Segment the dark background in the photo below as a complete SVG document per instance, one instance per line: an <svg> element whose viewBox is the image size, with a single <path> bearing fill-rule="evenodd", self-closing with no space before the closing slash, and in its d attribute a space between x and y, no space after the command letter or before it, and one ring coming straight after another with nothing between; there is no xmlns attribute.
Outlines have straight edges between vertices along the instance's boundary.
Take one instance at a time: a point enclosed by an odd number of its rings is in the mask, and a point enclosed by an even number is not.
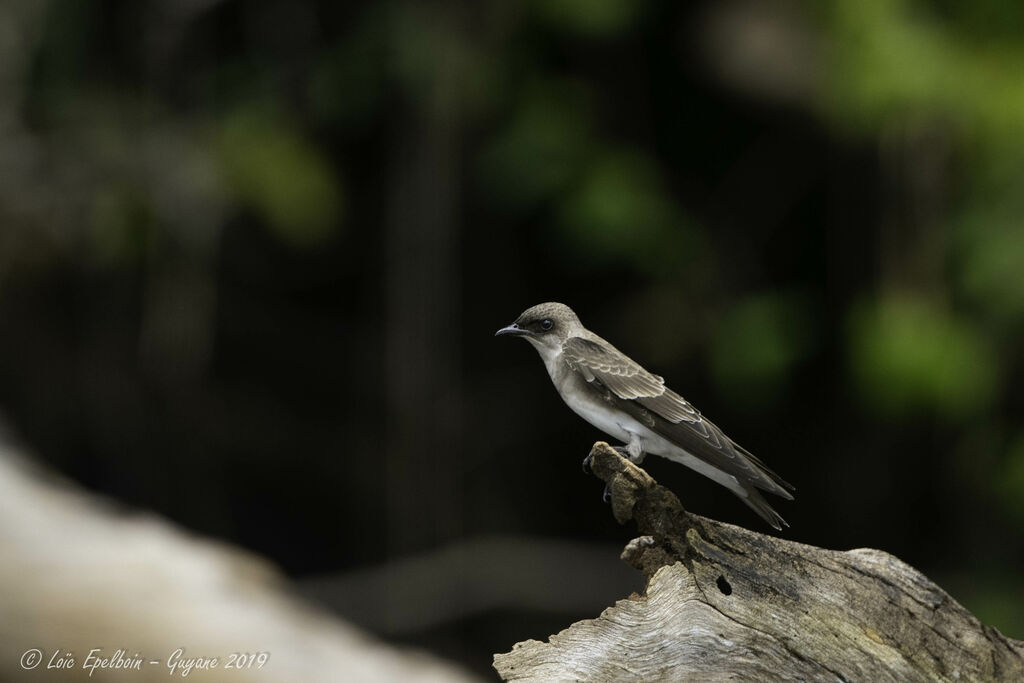
<svg viewBox="0 0 1024 683"><path fill-rule="evenodd" d="M583 322L652 370L798 488L796 502L776 505L792 526L784 537L832 548L880 547L925 571L987 623L1024 638L1024 441L1021 346L1024 334L1024 5L1006 0L674 3L630 0L561 0L557 2L51 1L5 3L0 13L0 407L37 456L86 487L264 555L338 613L398 641L420 644L486 671L491 653L556 631L637 589L616 558L631 531L613 523L597 480L580 472L580 462L599 435L561 404L532 348L492 334L534 303L553 299L573 306ZM726 490L665 460L649 459L645 466L694 512L770 531ZM405 567L404 581L452 598L410 615L394 585L371 583L386 568ZM357 601L368 584L395 602L387 619ZM534 550L527 573L497 567L523 558L522 543ZM408 562L441 557L439 574ZM558 601L571 586L582 598Z"/></svg>

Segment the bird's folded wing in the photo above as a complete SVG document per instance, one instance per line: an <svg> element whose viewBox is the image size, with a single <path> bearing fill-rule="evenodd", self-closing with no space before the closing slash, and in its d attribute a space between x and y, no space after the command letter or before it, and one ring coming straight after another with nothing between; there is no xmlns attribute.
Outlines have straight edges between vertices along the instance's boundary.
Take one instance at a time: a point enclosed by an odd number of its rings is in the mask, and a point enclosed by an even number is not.
<svg viewBox="0 0 1024 683"><path fill-rule="evenodd" d="M570 337L563 345L563 356L573 370L579 373L589 382L598 381L621 399L634 400L673 423L685 422L699 424L702 420L699 412L683 398L665 386L663 378L648 372L644 368L609 344L580 337Z"/></svg>
<svg viewBox="0 0 1024 683"><path fill-rule="evenodd" d="M788 490L793 488L750 453L733 442L715 425L701 416L700 412L682 397L667 387L662 377L651 373L607 342L573 336L565 341L562 348L563 356L570 368L590 383L598 383L610 392L608 397L618 408L632 415L656 433L691 454L751 485L791 499Z"/></svg>

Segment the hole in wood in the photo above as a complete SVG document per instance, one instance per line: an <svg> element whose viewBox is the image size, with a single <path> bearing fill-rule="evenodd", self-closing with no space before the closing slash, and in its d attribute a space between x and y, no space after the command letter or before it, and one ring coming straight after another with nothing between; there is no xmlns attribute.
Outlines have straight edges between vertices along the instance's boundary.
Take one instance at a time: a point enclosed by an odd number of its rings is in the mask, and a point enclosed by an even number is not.
<svg viewBox="0 0 1024 683"><path fill-rule="evenodd" d="M727 596L731 594L732 590L731 586L724 576L720 575L716 580L716 584L721 593Z"/></svg>

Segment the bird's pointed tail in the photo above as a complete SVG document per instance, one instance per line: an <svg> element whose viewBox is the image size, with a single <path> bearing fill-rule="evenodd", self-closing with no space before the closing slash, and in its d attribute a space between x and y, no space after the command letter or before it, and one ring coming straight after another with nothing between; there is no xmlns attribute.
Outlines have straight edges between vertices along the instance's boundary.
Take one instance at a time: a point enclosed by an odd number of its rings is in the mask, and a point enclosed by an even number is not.
<svg viewBox="0 0 1024 683"><path fill-rule="evenodd" d="M752 486L743 486L745 495L741 495L741 499L763 519L774 528L781 531L783 526L789 527L787 522L774 510L756 488Z"/></svg>

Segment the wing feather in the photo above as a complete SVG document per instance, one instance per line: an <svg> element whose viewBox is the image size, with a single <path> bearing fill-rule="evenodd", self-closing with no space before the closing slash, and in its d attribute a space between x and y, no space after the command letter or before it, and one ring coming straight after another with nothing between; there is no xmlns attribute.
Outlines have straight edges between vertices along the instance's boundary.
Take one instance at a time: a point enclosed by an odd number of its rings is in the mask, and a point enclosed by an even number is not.
<svg viewBox="0 0 1024 683"><path fill-rule="evenodd" d="M644 368L609 344L580 337L572 337L563 344L563 356L573 370L579 373L589 382L598 381L622 400L636 400L646 408L672 423L700 421L700 413L681 396L667 388L662 377L648 372Z"/></svg>
<svg viewBox="0 0 1024 683"><path fill-rule="evenodd" d="M693 455L749 484L791 499L788 489L793 488L747 451L736 444L681 396L667 387L662 377L651 373L610 344L599 338L571 337L562 346L563 357L571 368L591 384L597 383L610 392L609 399L619 408L647 425L658 434Z"/></svg>

